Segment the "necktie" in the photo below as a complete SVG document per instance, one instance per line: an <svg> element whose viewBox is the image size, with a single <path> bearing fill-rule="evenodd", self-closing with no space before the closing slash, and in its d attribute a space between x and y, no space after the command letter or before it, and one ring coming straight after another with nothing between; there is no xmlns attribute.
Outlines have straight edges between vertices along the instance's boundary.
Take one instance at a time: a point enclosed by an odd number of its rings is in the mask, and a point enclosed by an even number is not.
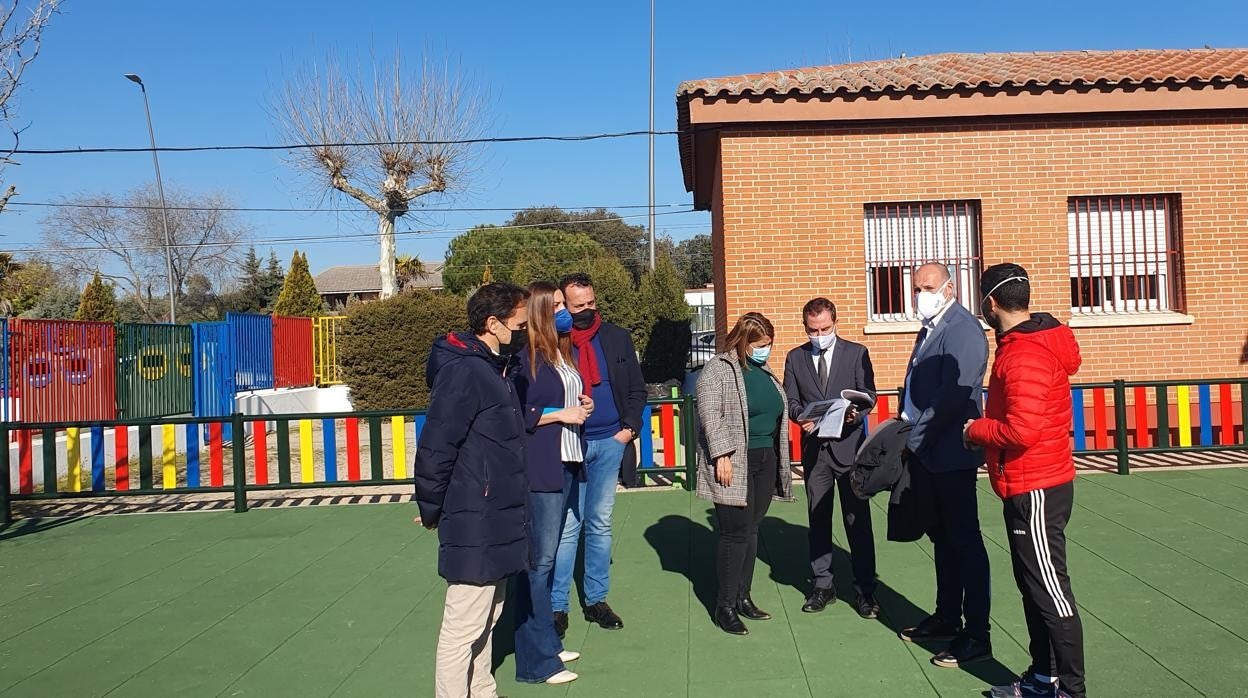
<svg viewBox="0 0 1248 698"><path fill-rule="evenodd" d="M916 336L916 340L912 352L911 363L913 363L930 330L927 326L923 326Z"/></svg>
<svg viewBox="0 0 1248 698"><path fill-rule="evenodd" d="M821 389L826 391L829 374L828 370L827 353L826 351L820 353L817 366L817 371Z"/></svg>

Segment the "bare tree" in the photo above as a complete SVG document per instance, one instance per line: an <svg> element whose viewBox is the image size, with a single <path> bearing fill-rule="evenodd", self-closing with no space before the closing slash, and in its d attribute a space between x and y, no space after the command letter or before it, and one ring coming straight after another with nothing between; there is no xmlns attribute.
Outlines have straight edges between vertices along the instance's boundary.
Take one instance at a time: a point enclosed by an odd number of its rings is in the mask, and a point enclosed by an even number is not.
<svg viewBox="0 0 1248 698"><path fill-rule="evenodd" d="M61 0L37 0L22 17L19 13L20 0L9 3L0 3L0 118L13 134L13 142L8 151L0 155L0 168L14 163L12 157L18 146L22 129L13 124L15 116L13 98L22 81L25 69L36 59L40 51L43 32L52 16L59 11ZM15 185L9 185L0 198L0 212L17 192Z"/></svg>
<svg viewBox="0 0 1248 698"><path fill-rule="evenodd" d="M311 65L293 75L278 94L270 111L286 141L314 146L291 150L293 162L331 187L359 201L378 216L382 298L393 296L397 291L395 221L409 212L411 202L424 195L460 190L473 171L478 146L463 141L478 138L484 127L484 100L480 91L453 64L425 59L415 71L407 71L397 50L392 63L373 62L372 71L344 72L332 57L322 65ZM372 188L360 182L378 182Z"/></svg>
<svg viewBox="0 0 1248 698"><path fill-rule="evenodd" d="M161 306L153 303L152 289L167 286L164 252L165 242L160 217L161 201L152 187L138 189L120 199L109 194L77 196L61 199L62 207L56 209L42 220L44 244L65 269L75 274L88 275L97 273L116 284L133 299L148 320L157 320L163 317ZM233 204L222 194L213 194L197 197L175 191L167 192L169 229L173 266L174 289L166 289L181 298L186 280L190 275L202 275L218 281L238 261L240 243L248 230L229 209Z"/></svg>

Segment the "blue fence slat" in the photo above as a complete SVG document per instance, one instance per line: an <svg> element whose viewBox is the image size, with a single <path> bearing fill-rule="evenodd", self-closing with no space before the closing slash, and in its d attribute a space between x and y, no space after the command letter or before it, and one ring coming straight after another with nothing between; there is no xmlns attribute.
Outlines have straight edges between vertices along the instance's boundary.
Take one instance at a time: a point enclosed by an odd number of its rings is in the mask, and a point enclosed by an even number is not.
<svg viewBox="0 0 1248 698"><path fill-rule="evenodd" d="M654 467L654 446L651 425L653 409L649 404L643 410L640 433L640 460L639 467L646 468L650 468Z"/></svg>
<svg viewBox="0 0 1248 698"><path fill-rule="evenodd" d="M322 419L325 482L334 482L338 481L337 470L336 424L334 419Z"/></svg>
<svg viewBox="0 0 1248 698"><path fill-rule="evenodd" d="M1200 446L1209 446L1213 445L1213 435L1211 389L1210 384L1202 384L1198 386L1199 404L1200 432Z"/></svg>
<svg viewBox="0 0 1248 698"><path fill-rule="evenodd" d="M235 387L238 392L274 388L273 325L271 316L239 313L227 313L226 322L230 327L235 373Z"/></svg>
<svg viewBox="0 0 1248 698"><path fill-rule="evenodd" d="M11 396L9 388L10 352L9 330L7 318L0 318L0 341L2 345L0 349L0 360L2 364L0 368L0 420L9 421Z"/></svg>
<svg viewBox="0 0 1248 698"><path fill-rule="evenodd" d="M1086 433L1084 409L1084 390L1080 388L1074 388L1072 392L1073 429L1074 445L1074 451L1086 451Z"/></svg>
<svg viewBox="0 0 1248 698"><path fill-rule="evenodd" d="M90 429L91 453L91 487L93 492L105 492L105 463L104 430L99 426L95 426Z"/></svg>
<svg viewBox="0 0 1248 698"><path fill-rule="evenodd" d="M199 424L191 423L186 425L186 471L187 487L192 488L201 487L200 447L200 431Z"/></svg>

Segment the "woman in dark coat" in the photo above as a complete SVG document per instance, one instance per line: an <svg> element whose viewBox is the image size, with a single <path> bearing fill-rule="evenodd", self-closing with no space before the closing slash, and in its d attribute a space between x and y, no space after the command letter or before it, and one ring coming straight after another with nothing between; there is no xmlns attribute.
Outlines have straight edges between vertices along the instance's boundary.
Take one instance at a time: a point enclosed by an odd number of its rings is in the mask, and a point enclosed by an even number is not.
<svg viewBox="0 0 1248 698"><path fill-rule="evenodd" d="M571 317L564 305L562 293L553 283L535 282L529 288L529 347L520 355L520 370L514 374L527 428L527 461L531 518L529 537L533 563L527 575L517 576L515 610L516 673L518 682L564 684L576 679L578 675L565 669L564 663L575 660L580 654L564 650L554 626L551 599L552 573L566 506L565 471L580 472L585 446L581 427L593 409L592 400L584 394L581 378L571 360Z"/></svg>

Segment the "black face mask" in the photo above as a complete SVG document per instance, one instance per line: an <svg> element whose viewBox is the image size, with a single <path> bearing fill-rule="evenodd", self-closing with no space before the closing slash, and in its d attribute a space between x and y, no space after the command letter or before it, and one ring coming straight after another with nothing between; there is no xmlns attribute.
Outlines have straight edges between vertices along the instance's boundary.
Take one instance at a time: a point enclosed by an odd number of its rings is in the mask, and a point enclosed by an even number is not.
<svg viewBox="0 0 1248 698"><path fill-rule="evenodd" d="M528 334L527 330L513 330L510 341L506 344L499 342L499 354L502 356L513 356L523 350L527 344L528 338Z"/></svg>
<svg viewBox="0 0 1248 698"><path fill-rule="evenodd" d="M573 323L573 328L581 330L588 329L593 324L598 311L595 309L587 309L576 313L572 313Z"/></svg>

